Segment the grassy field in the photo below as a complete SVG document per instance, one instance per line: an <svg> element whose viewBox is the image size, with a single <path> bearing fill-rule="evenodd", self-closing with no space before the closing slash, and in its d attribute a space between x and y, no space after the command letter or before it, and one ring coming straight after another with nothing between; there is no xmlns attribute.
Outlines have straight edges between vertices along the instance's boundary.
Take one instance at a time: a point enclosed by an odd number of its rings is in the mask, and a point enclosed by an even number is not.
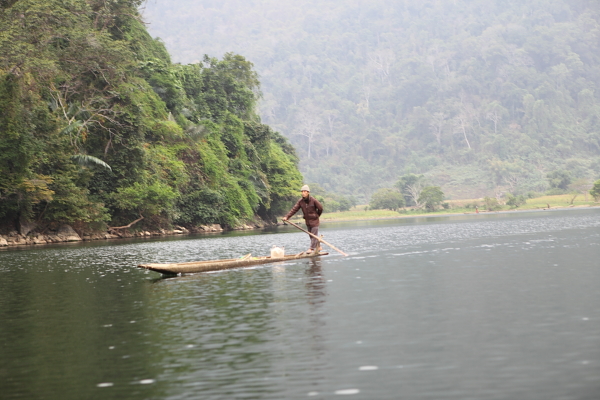
<svg viewBox="0 0 600 400"><path fill-rule="evenodd" d="M446 202L451 206L447 209L442 209L435 212L426 212L423 210L415 210L408 208L397 211L387 210L365 210L366 206L364 205L357 206L348 211L328 213L326 212L322 214L321 221L325 222L330 221L358 220L365 219L382 219L399 218L423 215L435 215L475 213L475 206L477 206L480 213L491 212L485 209L485 202L481 199L468 199L464 200L450 200ZM526 204L522 205L517 208L512 207L501 204L499 209L492 212L547 209L548 205L552 209L583 207L600 207L600 203L594 201L592 197L588 195L587 201L584 195L578 195L573 201L573 195L555 195L553 196L544 196L537 198L527 200ZM302 219L297 217L292 220Z"/></svg>

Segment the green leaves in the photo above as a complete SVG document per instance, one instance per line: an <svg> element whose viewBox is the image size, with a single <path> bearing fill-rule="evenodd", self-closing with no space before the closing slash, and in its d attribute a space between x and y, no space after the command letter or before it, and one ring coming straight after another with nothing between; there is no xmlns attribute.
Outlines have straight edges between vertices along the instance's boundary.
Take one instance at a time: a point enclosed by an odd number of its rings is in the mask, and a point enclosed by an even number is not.
<svg viewBox="0 0 600 400"><path fill-rule="evenodd" d="M429 211L435 211L441 204L444 199L444 194L439 186L426 186L421 192L418 199L418 203L423 205Z"/></svg>
<svg viewBox="0 0 600 400"><path fill-rule="evenodd" d="M547 174L547 178L550 184L550 188L559 189L563 191L567 190L569 185L572 181L572 176L570 172L565 170L558 170Z"/></svg>
<svg viewBox="0 0 600 400"><path fill-rule="evenodd" d="M112 169L107 163L100 159L96 157L88 155L82 154L78 154L70 157L80 165L85 166L90 166L97 165L105 168L109 170L113 170Z"/></svg>
<svg viewBox="0 0 600 400"><path fill-rule="evenodd" d="M389 209L395 211L400 208L404 207L405 203L402 194L398 191L393 189L387 188L383 188L378 190L373 194L369 203L369 208L374 209Z"/></svg>
<svg viewBox="0 0 600 400"><path fill-rule="evenodd" d="M175 201L178 195L170 186L160 182L155 182L151 184L144 184L136 181L132 186L120 188L110 196L117 208L124 210L128 210L147 215L157 215L163 213L168 213L172 211Z"/></svg>
<svg viewBox="0 0 600 400"><path fill-rule="evenodd" d="M600 199L600 180L599 180L595 182L592 188L589 192L594 198L595 201L599 201Z"/></svg>
<svg viewBox="0 0 600 400"><path fill-rule="evenodd" d="M252 64L240 55L228 53L220 60L208 57L200 64L186 65L172 64L163 44L148 35L137 14L138 0L72 0L22 0L0 4L0 133L0 217L21 215L48 223L65 222L96 228L107 222L127 222L141 214L145 217L136 228L146 226L161 227L175 223L190 224L220 223L230 228L253 219L256 213L272 219L274 207L290 198L290 185L296 187L301 180L293 149L286 139L260 123L255 111L260 85Z"/></svg>
<svg viewBox="0 0 600 400"><path fill-rule="evenodd" d="M569 158L587 159L584 175L595 176L591 166L600 153L600 109L598 88L600 72L600 12L594 1L549 0L532 2L455 1L393 2L359 0L353 3L321 0L317 14L307 0L292 2L248 2L233 0L227 9L206 1L196 15L193 8L158 2L147 3L146 14L151 21L162 21L153 27L155 33L170 38L170 48L183 59L233 48L252 60L263 77L261 111L262 120L280 128L301 151L302 165L309 181L316 181L337 192L368 193L408 173L442 176L452 171L457 181L469 183L470 195L481 197L487 190L510 191L543 190L545 172L565 168ZM252 89L246 74L236 75L236 59L227 58L221 61L205 58L202 74L207 88L203 96L194 96L205 117L221 122L223 108L239 116L244 108L231 107L239 99L244 100L243 92L228 93L230 76ZM500 177L489 165L491 159L529 168L517 168ZM465 196L467 188L450 187L446 178L435 181L456 196ZM316 135L294 134L304 130L299 121L310 119ZM174 25L184 15L194 23ZM481 171L477 179L470 179L471 171ZM273 12L285 19L268 18Z"/></svg>

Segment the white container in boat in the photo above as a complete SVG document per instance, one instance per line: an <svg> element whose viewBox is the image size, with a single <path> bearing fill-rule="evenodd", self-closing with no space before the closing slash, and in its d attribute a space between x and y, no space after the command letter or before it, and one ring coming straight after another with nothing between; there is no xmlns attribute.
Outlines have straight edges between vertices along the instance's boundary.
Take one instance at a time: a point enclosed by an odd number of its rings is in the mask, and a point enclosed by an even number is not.
<svg viewBox="0 0 600 400"><path fill-rule="evenodd" d="M283 258L285 254L284 248L273 246L271 249L271 258Z"/></svg>

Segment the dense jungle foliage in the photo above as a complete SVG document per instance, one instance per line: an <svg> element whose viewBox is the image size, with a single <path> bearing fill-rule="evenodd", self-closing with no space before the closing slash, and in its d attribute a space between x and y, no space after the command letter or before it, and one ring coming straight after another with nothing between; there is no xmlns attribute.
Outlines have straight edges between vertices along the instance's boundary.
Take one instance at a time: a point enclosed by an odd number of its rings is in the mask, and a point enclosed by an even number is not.
<svg viewBox="0 0 600 400"><path fill-rule="evenodd" d="M173 64L163 44L151 38L139 16L140 0L1 0L0 5L0 188L0 218L4 229L14 229L20 223L36 223L40 228L67 222L82 230L124 225L143 217L134 228L155 229L179 224L188 227L216 223L231 227L253 220L257 214L268 221L281 213L302 184L294 149L285 138L261 122L255 111L260 92L258 77L251 63L241 56L229 52L220 59L205 57L202 62L188 65Z"/></svg>
<svg viewBox="0 0 600 400"><path fill-rule="evenodd" d="M569 174L570 180L588 188L600 175L600 8L597 0L320 0L221 0L148 0L144 14L152 34L160 36L177 59L189 61L201 58L202 53L218 54L238 50L254 63L263 83L262 119L289 137L299 151L301 169L308 181L320 183L326 190L367 196L380 187L390 187L404 174L424 174L433 185L440 186L450 199L509 193L544 192L552 187L548 174Z"/></svg>

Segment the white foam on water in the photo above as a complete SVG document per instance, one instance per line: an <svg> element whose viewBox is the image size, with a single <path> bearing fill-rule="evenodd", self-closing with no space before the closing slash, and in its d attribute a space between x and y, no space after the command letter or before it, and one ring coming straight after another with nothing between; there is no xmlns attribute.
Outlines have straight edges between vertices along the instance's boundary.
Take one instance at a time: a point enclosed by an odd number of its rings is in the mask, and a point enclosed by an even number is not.
<svg viewBox="0 0 600 400"><path fill-rule="evenodd" d="M310 397L314 396L318 396L319 394L319 392L313 391L312 391L308 393L307 396L311 396Z"/></svg>
<svg viewBox="0 0 600 400"><path fill-rule="evenodd" d="M140 384L151 384L155 382L155 380L153 379L144 379L139 381Z"/></svg>
<svg viewBox="0 0 600 400"><path fill-rule="evenodd" d="M344 389L340 390L336 390L335 393L337 395L352 395L357 394L361 391L358 389Z"/></svg>
<svg viewBox="0 0 600 400"><path fill-rule="evenodd" d="M398 253L391 254L394 256L400 256L416 254L421 254L428 253L428 251L413 251L415 252Z"/></svg>
<svg viewBox="0 0 600 400"><path fill-rule="evenodd" d="M105 383L101 383L97 384L97 387L103 388L104 387L112 387L113 385L113 383L111 382L103 382Z"/></svg>
<svg viewBox="0 0 600 400"><path fill-rule="evenodd" d="M380 368L377 366L362 366L358 368L360 369L358 370L363 371L368 371L377 370Z"/></svg>

